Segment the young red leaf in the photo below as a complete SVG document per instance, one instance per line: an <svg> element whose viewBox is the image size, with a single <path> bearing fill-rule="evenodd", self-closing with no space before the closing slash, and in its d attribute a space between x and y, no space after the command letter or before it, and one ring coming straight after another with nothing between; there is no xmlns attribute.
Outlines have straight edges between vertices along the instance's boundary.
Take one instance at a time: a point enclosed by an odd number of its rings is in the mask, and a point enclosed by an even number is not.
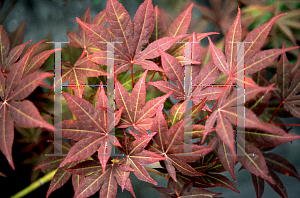
<svg viewBox="0 0 300 198"><path fill-rule="evenodd" d="M7 106L1 102L0 105L0 118L1 116L0 127L0 149L5 156L7 158L8 162L13 169L15 169L14 164L12 158L12 146L14 138L14 127L13 120L10 115L10 113Z"/></svg>
<svg viewBox="0 0 300 198"><path fill-rule="evenodd" d="M269 169L273 170L282 174L290 176L296 178L299 182L300 180L300 179L297 171L295 167L287 160L281 156L274 153L264 153L264 157L266 161L266 163Z"/></svg>
<svg viewBox="0 0 300 198"><path fill-rule="evenodd" d="M52 179L46 195L46 198L48 198L52 192L62 187L70 178L72 174L72 173L65 171L62 169L58 169L54 176L53 175L53 179Z"/></svg>
<svg viewBox="0 0 300 198"><path fill-rule="evenodd" d="M75 193L74 197L79 198L83 198L88 197L92 195L98 191L100 188L100 197L106 197L113 198L116 196L117 190L117 184L121 185L122 180L127 181L128 184L125 185L125 189L129 190L134 196L135 197L134 193L132 190L131 182L128 176L122 177L120 176L129 171L123 168L125 166L117 164L113 164L115 165L109 165L107 169L106 169L104 173L100 170L85 178L80 184L75 192Z"/></svg>
<svg viewBox="0 0 300 198"><path fill-rule="evenodd" d="M141 4L141 5L137 11L133 20L134 35L133 39L134 47L133 47L137 52L141 51L143 45L147 43L150 37L154 27L154 22L153 24L154 18L154 11L152 3L152 0L146 0L145 2Z"/></svg>
<svg viewBox="0 0 300 198"><path fill-rule="evenodd" d="M23 41L25 28L27 20L25 20L10 34L9 39L10 43L10 47L11 49L18 45L22 44Z"/></svg>
<svg viewBox="0 0 300 198"><path fill-rule="evenodd" d="M187 32L191 19L191 12L194 4L192 3L189 7L176 18L170 26L166 34L169 37L173 37L179 35L185 34Z"/></svg>
<svg viewBox="0 0 300 198"><path fill-rule="evenodd" d="M264 179L262 179L262 178L255 175L251 173L251 176L254 188L256 195L257 198L261 198L263 194L264 190Z"/></svg>
<svg viewBox="0 0 300 198"><path fill-rule="evenodd" d="M272 178L275 183L276 184L273 184L268 181L267 181L268 183L273 189L277 194L283 198L288 198L287 192L282 182L279 178L273 171L269 171L271 176L272 176Z"/></svg>
<svg viewBox="0 0 300 198"><path fill-rule="evenodd" d="M85 81L84 77L89 77L104 76L108 74L100 67L94 63L90 61L87 57L85 57L81 59L78 59L74 65L75 66L67 65L70 67L64 68L62 70L62 80L61 84L68 80L70 85L77 85L72 87L72 88L78 97L82 97L83 92L85 87L79 85L85 85Z"/></svg>
<svg viewBox="0 0 300 198"><path fill-rule="evenodd" d="M0 45L2 50L0 52L0 65L2 66L1 70L3 70L4 62L5 62L5 58L6 58L8 54L10 49L10 45L8 36L3 26L1 24L0 26Z"/></svg>
<svg viewBox="0 0 300 198"><path fill-rule="evenodd" d="M69 168L63 170L76 174L77 175L79 175L86 176L101 169L101 164L99 162L92 160L87 160Z"/></svg>
<svg viewBox="0 0 300 198"><path fill-rule="evenodd" d="M206 174L206 176L204 176L210 180L210 182L211 182L219 186L233 191L237 193L241 193L240 192L228 178L220 174Z"/></svg>
<svg viewBox="0 0 300 198"><path fill-rule="evenodd" d="M118 146L120 146L119 141L112 135L108 133L118 124L120 113L123 109L116 113L115 123L109 124L107 127L106 120L106 110L99 108L95 109L94 106L87 101L83 99L64 92L63 94L68 103L69 107L73 113L80 121L62 121L62 134L64 138L71 138L75 140L80 140L72 148L69 152L69 155L65 159L60 165L61 167L68 163L85 159L85 158L91 156L98 149L98 157L102 166L102 171L105 171L106 164L109 158L111 151L111 144ZM107 99L103 89L101 92L101 96Z"/></svg>
<svg viewBox="0 0 300 198"><path fill-rule="evenodd" d="M240 149L243 155L237 156L239 162L248 170L253 174L262 178L268 181L273 184L274 184L274 182L269 174L268 168L267 168L265 160L260 150L256 147L247 142L245 142L245 149L242 148L241 145L237 144L238 148L239 149Z"/></svg>
<svg viewBox="0 0 300 198"><path fill-rule="evenodd" d="M168 130L165 119L162 114L157 112L157 115L154 120L152 127L152 129L159 129L157 134L154 137L155 142L152 140L147 148L151 151L158 153L167 158L164 160L167 170L174 181L177 181L175 168L184 174L190 176L196 176L203 175L202 173L198 172L185 162L191 162L195 161L212 150L212 147L207 146L207 147L190 144L188 145L181 144L184 138L184 124L183 119L175 124ZM187 147L188 151L184 149ZM162 106L159 108L162 109Z"/></svg>
<svg viewBox="0 0 300 198"><path fill-rule="evenodd" d="M29 96L37 87L45 78L54 76L52 75L54 74L46 73L32 73L21 80L15 89L9 96L8 100L22 100Z"/></svg>
<svg viewBox="0 0 300 198"><path fill-rule="evenodd" d="M37 109L31 101L25 100L26 101L18 102L10 102L8 103L8 107L14 120L14 121L18 126L26 128L39 127L47 128L48 129L53 131L54 129L53 125L50 124L43 119Z"/></svg>
<svg viewBox="0 0 300 198"><path fill-rule="evenodd" d="M219 160L220 160L224 167L230 174L236 183L236 178L234 172L235 164L235 160L233 155L230 151L228 147L223 143L225 142L219 141L218 146L218 154Z"/></svg>
<svg viewBox="0 0 300 198"><path fill-rule="evenodd" d="M155 22L154 25L154 29L151 36L150 40L153 41L157 40L163 37L165 34L167 30L166 22L165 21L161 13L158 8L158 6L155 6L154 11Z"/></svg>
<svg viewBox="0 0 300 198"><path fill-rule="evenodd" d="M147 71L146 71L141 78L134 88L130 97L126 89L122 86L118 80L116 80L116 102L118 107L120 108L124 105L124 115L121 119L119 128L126 128L130 126L134 126L137 131L142 134L149 134L145 131L150 129L152 124L152 120L150 118L155 115L156 110L160 105L164 103L166 99L170 96L171 93L165 95L160 97L155 98L149 101L144 105L146 91L145 93L145 79Z"/></svg>

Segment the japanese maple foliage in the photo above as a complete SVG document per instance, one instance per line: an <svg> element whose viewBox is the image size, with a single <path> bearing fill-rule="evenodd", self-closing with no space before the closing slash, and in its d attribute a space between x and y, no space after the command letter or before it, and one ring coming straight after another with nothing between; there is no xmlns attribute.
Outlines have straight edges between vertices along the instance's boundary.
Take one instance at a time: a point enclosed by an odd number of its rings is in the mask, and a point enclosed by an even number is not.
<svg viewBox="0 0 300 198"><path fill-rule="evenodd" d="M0 149L7 159L10 165L13 169L15 168L12 157L12 146L14 139L14 123L19 126L26 128L39 127L46 128L53 131L54 127L42 118L38 110L32 102L28 100L24 100L40 85L43 85L43 81L45 78L52 77L54 74L37 72L36 71L52 53L57 50L51 50L45 51L33 56L42 41L30 46L21 59L20 57L25 47L30 41L16 46L10 50L10 42L6 32L1 24L0 28L1 40L1 54L0 52L1 60L0 83L0 98L1 96L0 107L1 126L0 133Z"/></svg>
<svg viewBox="0 0 300 198"><path fill-rule="evenodd" d="M292 133L278 120L281 115L300 118L300 105L299 101L300 85L299 61L291 64L286 53L291 50L297 50L299 46L277 49L262 49L273 24L285 14L276 15L269 21L246 34L242 34L241 9L236 7L237 15L225 36L224 53L210 37L217 32L187 34L192 17L193 3L185 7L183 12L168 27L158 6L153 7L152 0L145 0L139 7L133 20L123 5L116 0L108 0L104 10L91 19L89 7L81 18L75 18L79 25L78 34L74 32L67 33L71 42L64 50L70 50L70 57L62 60L62 82L69 81L70 87L63 90L63 111L61 128L55 128L43 119L33 103L25 99L39 86L46 86L44 79L54 75L50 73L36 71L55 50L48 50L33 56L42 41L29 47L21 58L22 51L28 43L20 44L10 50L9 39L4 29L0 25L0 62L1 66L0 79L0 149L13 169L12 151L14 136L14 123L21 127L41 127L53 132L58 129L63 139L70 139L70 144L62 140L61 145L54 141L54 146L61 147L64 156L50 156L43 160L35 169L56 169L46 196L63 186L71 177L74 190L74 198L88 198L100 190L99 197L117 197L118 186L130 192L132 196L136 197L135 185L130 182L132 176L154 188L164 197L219 197L220 193L213 192L213 187L221 187L240 194L238 187L222 173L226 170L237 184L235 168L239 162L242 166L240 170L249 170L257 198L262 198L265 180L280 197L287 197L287 192L277 173L290 176L300 181L296 168L287 159L269 150L300 138L300 136ZM265 74L268 66L279 57L277 72L270 80ZM200 10L207 11L205 15L218 23L227 12L223 11L219 16L209 16L210 10L200 6ZM169 181L167 187L162 187L151 174L157 174ZM244 57L238 61L238 44L244 42ZM199 42L207 37L209 45L206 51ZM244 93L239 95L236 88L242 82ZM114 93L110 93L108 87L114 78ZM237 126L238 119L244 121L244 129ZM109 72L106 66L110 67L114 60L113 72ZM87 83L99 88L83 86ZM242 108L244 114L236 113ZM225 18L226 23L231 20ZM237 104L240 100L244 104Z"/></svg>

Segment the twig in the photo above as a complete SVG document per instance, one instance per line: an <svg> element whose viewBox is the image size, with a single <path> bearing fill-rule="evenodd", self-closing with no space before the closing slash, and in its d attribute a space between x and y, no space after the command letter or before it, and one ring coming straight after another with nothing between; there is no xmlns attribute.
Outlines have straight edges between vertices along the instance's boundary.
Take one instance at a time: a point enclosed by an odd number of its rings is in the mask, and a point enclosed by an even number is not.
<svg viewBox="0 0 300 198"><path fill-rule="evenodd" d="M283 101L282 101L275 111L272 116L268 122L269 123L270 123L279 109L283 103Z"/></svg>
<svg viewBox="0 0 300 198"><path fill-rule="evenodd" d="M52 180L52 179L54 175L58 169L54 170L50 172L41 178L32 183L27 187L20 191L14 195L9 198L20 198L25 196L30 193L36 189L40 187L44 184Z"/></svg>
<svg viewBox="0 0 300 198"><path fill-rule="evenodd" d="M165 175L159 172L155 171L154 170L147 167L143 167L147 170L148 170L148 171L161 176L167 178L165 179L169 179L169 176L167 175Z"/></svg>

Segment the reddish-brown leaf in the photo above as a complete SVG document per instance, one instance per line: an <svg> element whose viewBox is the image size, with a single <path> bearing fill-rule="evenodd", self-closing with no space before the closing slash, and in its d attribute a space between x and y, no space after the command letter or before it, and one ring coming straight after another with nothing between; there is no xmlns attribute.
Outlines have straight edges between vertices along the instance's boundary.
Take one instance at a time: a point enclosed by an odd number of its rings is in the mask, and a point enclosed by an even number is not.
<svg viewBox="0 0 300 198"><path fill-rule="evenodd" d="M25 100L21 102L9 102L8 105L11 115L17 125L21 127L28 128L37 127L41 127L46 128L53 131L54 129L53 125L50 124L43 119L37 109L32 102L28 101L29 100Z"/></svg>
<svg viewBox="0 0 300 198"><path fill-rule="evenodd" d="M163 37L165 34L167 30L166 22L165 21L159 9L158 10L158 6L155 6L154 11L154 16L155 20L154 25L154 31L152 33L150 40L153 41L157 40Z"/></svg>
<svg viewBox="0 0 300 198"><path fill-rule="evenodd" d="M187 32L191 19L191 12L194 4L192 3L189 7L176 18L170 26L166 34L168 37L172 37L184 34Z"/></svg>
<svg viewBox="0 0 300 198"><path fill-rule="evenodd" d="M13 169L15 169L14 164L12 158L12 146L14 139L14 127L13 120L10 115L7 105L6 105L1 102L0 105L0 115L1 119L0 124L0 149L5 156L7 158L8 162Z"/></svg>
<svg viewBox="0 0 300 198"><path fill-rule="evenodd" d="M268 181L273 184L274 184L274 182L269 174L268 168L267 168L265 160L260 150L256 147L247 142L245 142L245 149L240 146L242 145L237 144L238 147L243 155L237 156L239 162L248 170L253 174L262 178Z"/></svg>
<svg viewBox="0 0 300 198"><path fill-rule="evenodd" d="M22 100L29 96L37 87L45 78L49 77L53 77L53 74L47 73L32 73L21 80L15 89L10 95L8 99L9 100Z"/></svg>
<svg viewBox="0 0 300 198"><path fill-rule="evenodd" d="M235 160L233 155L230 151L228 147L223 143L225 142L219 141L218 146L218 154L219 160L220 160L224 167L230 174L236 183L236 178L234 172L235 164Z"/></svg>
<svg viewBox="0 0 300 198"><path fill-rule="evenodd" d="M278 176L272 171L269 171L270 174L272 178L275 183L276 184L273 184L268 181L267 181L268 183L279 196L283 198L288 198L287 192L282 182Z"/></svg>
<svg viewBox="0 0 300 198"><path fill-rule="evenodd" d="M10 34L9 39L10 43L10 47L11 49L18 45L22 44L23 41L25 28L27 20L25 20Z"/></svg>
<svg viewBox="0 0 300 198"><path fill-rule="evenodd" d="M294 177L299 181L300 181L300 179L297 171L295 167L287 160L281 156L274 153L264 153L264 157L266 161L266 163L269 169L273 170L282 174Z"/></svg>
<svg viewBox="0 0 300 198"><path fill-rule="evenodd" d="M256 195L257 198L261 198L263 194L264 190L264 179L262 179L262 178L255 175L251 173L251 176L254 188Z"/></svg>

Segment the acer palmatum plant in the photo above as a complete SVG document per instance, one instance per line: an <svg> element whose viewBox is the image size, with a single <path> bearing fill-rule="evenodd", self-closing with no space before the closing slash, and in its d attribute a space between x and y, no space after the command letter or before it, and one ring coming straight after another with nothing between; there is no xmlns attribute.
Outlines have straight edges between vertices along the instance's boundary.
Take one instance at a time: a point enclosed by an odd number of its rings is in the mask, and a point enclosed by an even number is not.
<svg viewBox="0 0 300 198"><path fill-rule="evenodd" d="M1 124L0 137L1 141L0 148L12 168L15 169L12 157L12 147L14 139L14 124L24 128L41 127L53 131L54 127L42 118L38 110L31 101L25 99L39 86L48 86L43 80L49 77L53 77L53 74L44 72L37 72L44 62L55 50L48 50L40 53L34 56L34 54L39 46L43 41L37 43L29 47L21 59L20 57L25 47L30 41L16 46L10 50L10 41L8 36L2 25L0 26L1 42L1 51L0 55L1 59L0 84L0 95L1 99L0 104L0 110Z"/></svg>
<svg viewBox="0 0 300 198"><path fill-rule="evenodd" d="M164 197L218 197L221 193L212 192L214 187L221 187L240 193L237 187L222 173L227 170L236 183L235 168L238 163L250 172L257 198L262 197L265 181L282 197L288 197L283 184L275 172L294 177L300 181L297 171L294 166L283 157L269 151L278 146L300 138L300 136L290 133L283 123L276 123L281 115L300 118L300 105L299 101L300 81L299 61L291 65L285 53L299 47L261 50L273 24L285 14L275 16L271 20L255 29L242 38L241 11L237 6L237 15L225 36L225 49L223 53L208 37L216 32L186 34L190 24L193 4L189 5L171 24L168 28L158 7L153 7L152 0L146 0L140 6L132 20L125 8L116 0L108 0L106 8L91 20L89 8L80 19L76 19L79 24L78 34L74 32L67 33L71 42L63 51L70 56L62 61L62 84L68 80L71 87L63 92L65 108L70 110L71 114L64 110L61 130L62 138L70 139L69 143L63 141L59 144L53 141L54 146L62 146L62 152L68 156L49 156L34 169L54 169L51 174L52 179L46 197L66 183L72 177L75 198L89 197L100 190L100 197L116 197L118 186L128 191L136 198L135 191L129 177L131 173L141 181L150 183ZM31 102L24 100L38 85L46 86L41 80L54 75L49 73L35 73L36 70L54 50L46 51L31 58L39 43L29 48L22 58L18 59L27 43L16 46L9 53L9 42L5 31L1 25L1 60L0 84L1 150L13 168L11 150L13 139L13 122L22 127L42 127L54 132L54 127L42 119L38 111ZM266 68L279 57L277 72L272 78L266 79ZM115 68L112 74L107 74L108 55L113 47ZM150 175L148 171L161 176L169 181L167 187L161 187ZM237 42L245 42L243 62L237 60ZM115 93L108 93L106 89L107 79L114 77ZM237 102L244 98L245 115L237 114ZM245 94L237 95L235 87L241 80L244 84ZM115 94L116 109L107 106L110 94ZM187 61L191 62L191 82L187 82L186 73ZM198 42L207 37L209 42L209 50L204 50ZM245 120L245 131L237 126L237 118ZM238 78L239 69L244 64L243 79ZM97 89L84 87L86 83L99 85ZM116 158L112 150L117 150L119 154ZM245 138L240 140L242 132ZM237 149L243 153L237 155ZM188 103L193 104L187 109ZM188 41L192 45L185 45ZM189 50L191 54L185 54Z"/></svg>

